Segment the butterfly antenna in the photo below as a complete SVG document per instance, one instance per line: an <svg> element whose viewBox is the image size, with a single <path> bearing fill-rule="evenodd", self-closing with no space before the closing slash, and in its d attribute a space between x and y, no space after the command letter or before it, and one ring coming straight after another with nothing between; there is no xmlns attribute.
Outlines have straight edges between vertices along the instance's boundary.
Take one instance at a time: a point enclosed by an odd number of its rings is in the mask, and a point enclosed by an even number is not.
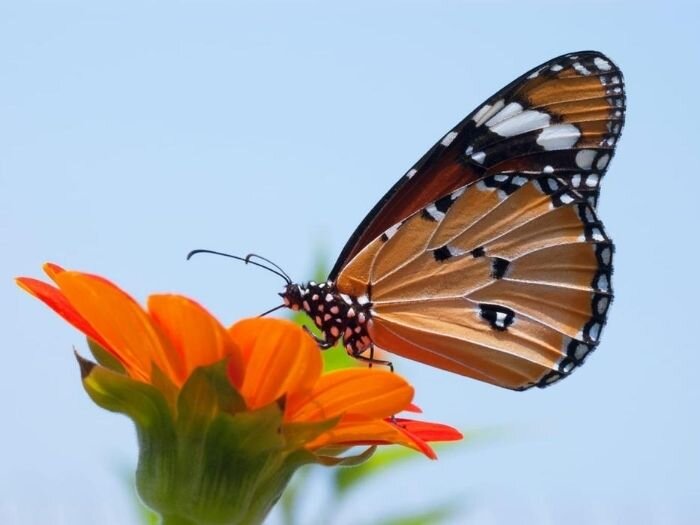
<svg viewBox="0 0 700 525"><path fill-rule="evenodd" d="M217 255L235 259L264 269L281 277L288 284L292 284L291 278L280 268L275 264L259 256L255 256L275 266L272 268L265 265L250 259L252 254L246 257L241 257L227 253L204 249L196 249L188 253L186 259L189 260L196 254L205 253Z"/></svg>
<svg viewBox="0 0 700 525"><path fill-rule="evenodd" d="M246 261L250 261L253 257L261 260L271 265L282 273L287 279L290 283L292 281L286 272L278 265L272 261L264 257L254 253L251 253L246 256Z"/></svg>
<svg viewBox="0 0 700 525"><path fill-rule="evenodd" d="M259 318L262 317L263 317L275 311L285 307L285 305L283 304L266 311L258 316Z"/></svg>

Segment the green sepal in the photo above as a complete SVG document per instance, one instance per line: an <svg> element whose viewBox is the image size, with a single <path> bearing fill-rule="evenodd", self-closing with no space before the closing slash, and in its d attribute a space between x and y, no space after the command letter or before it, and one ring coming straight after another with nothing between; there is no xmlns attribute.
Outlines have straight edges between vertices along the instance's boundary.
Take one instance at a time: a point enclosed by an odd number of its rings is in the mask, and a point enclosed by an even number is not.
<svg viewBox="0 0 700 525"><path fill-rule="evenodd" d="M80 366L83 385L90 398L99 406L105 409L127 415L135 423L139 445L139 461L137 469L137 479L142 478L161 479L166 486L174 481L174 470L176 455L176 436L172 413L165 398L160 391L151 385L133 379L86 360L76 354ZM172 490L173 486L169 485L165 490Z"/></svg>
<svg viewBox="0 0 700 525"><path fill-rule="evenodd" d="M240 393L236 391L229 380L227 372L227 359L218 363L205 367L196 368L183 386L177 398L178 432L186 434L197 431L198 427L209 422L220 412L232 414L246 410L246 404Z"/></svg>
<svg viewBox="0 0 700 525"><path fill-rule="evenodd" d="M283 425L282 430L284 437L289 448L301 448L306 444L337 425L340 417L334 418L318 422L288 423Z"/></svg>
<svg viewBox="0 0 700 525"><path fill-rule="evenodd" d="M99 364L112 371L125 374L126 370L119 360L113 355L92 339L88 337L87 341L90 352L97 362Z"/></svg>
<svg viewBox="0 0 700 525"><path fill-rule="evenodd" d="M346 456L341 457L320 455L315 455L316 462L326 466L351 466L360 465L372 457L377 448L376 446L370 446L361 453L356 455Z"/></svg>
<svg viewBox="0 0 700 525"><path fill-rule="evenodd" d="M151 385L136 380L85 359L76 354L77 359L80 366L83 386L90 397L98 406L107 410L124 414L133 420L139 432L154 432L166 439L174 435L173 419L164 397L160 391Z"/></svg>
<svg viewBox="0 0 700 525"><path fill-rule="evenodd" d="M176 405L179 391L176 385L171 380L153 361L151 364L151 383L156 389L160 391L166 401L171 412L175 414Z"/></svg>

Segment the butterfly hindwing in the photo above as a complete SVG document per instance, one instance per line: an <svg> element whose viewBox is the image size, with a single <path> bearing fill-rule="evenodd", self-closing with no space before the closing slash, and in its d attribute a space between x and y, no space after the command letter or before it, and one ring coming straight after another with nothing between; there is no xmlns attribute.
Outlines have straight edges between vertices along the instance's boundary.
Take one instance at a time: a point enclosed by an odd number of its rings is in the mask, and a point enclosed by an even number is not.
<svg viewBox="0 0 700 525"><path fill-rule="evenodd" d="M592 206L578 193L556 177L515 172L493 174L456 190L419 210L372 241L340 273L337 285L341 294L371 293L373 321L369 332L375 345L411 359L512 389L546 386L569 374L596 347L612 296L610 281L613 248Z"/></svg>
<svg viewBox="0 0 700 525"><path fill-rule="evenodd" d="M624 122L625 100L623 78L619 69L605 55L592 51L584 51L557 57L527 72L491 97L440 139L387 193L360 224L342 251L329 277L335 279L347 263L375 238L403 219L463 186L493 174L515 172L533 175L541 173L555 175L587 198L592 205L596 205L600 181L612 156Z"/></svg>

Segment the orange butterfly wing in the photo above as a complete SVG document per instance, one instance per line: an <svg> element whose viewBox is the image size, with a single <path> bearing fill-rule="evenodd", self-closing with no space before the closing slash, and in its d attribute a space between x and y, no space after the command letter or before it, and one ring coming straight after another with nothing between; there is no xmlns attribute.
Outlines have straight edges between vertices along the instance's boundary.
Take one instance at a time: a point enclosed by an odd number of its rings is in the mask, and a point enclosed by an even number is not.
<svg viewBox="0 0 700 525"><path fill-rule="evenodd" d="M529 71L496 93L458 124L439 141L391 188L362 221L343 249L329 276L334 281L345 265L373 240L393 225L452 191L493 173L513 171L556 174L575 188L595 206L600 181L612 156L624 122L625 99L622 73L608 58L596 51L583 51L557 57Z"/></svg>
<svg viewBox="0 0 700 525"><path fill-rule="evenodd" d="M521 76L489 99L450 131L392 188L363 221L345 247L331 273L341 294L370 297L372 305L369 335L376 346L417 361L511 389L547 386L573 372L597 346L613 295L610 284L613 246L596 214L599 185L613 155L624 122L625 98L622 74L608 58L597 52L578 52L555 58Z"/></svg>
<svg viewBox="0 0 700 525"><path fill-rule="evenodd" d="M587 200L555 177L513 173L492 175L453 192L439 204L431 204L369 243L341 272L337 284L340 292L354 295L371 294L372 321L368 331L375 345L398 355L507 388L518 389L548 385L572 372L597 345L612 296L610 281L613 246Z"/></svg>

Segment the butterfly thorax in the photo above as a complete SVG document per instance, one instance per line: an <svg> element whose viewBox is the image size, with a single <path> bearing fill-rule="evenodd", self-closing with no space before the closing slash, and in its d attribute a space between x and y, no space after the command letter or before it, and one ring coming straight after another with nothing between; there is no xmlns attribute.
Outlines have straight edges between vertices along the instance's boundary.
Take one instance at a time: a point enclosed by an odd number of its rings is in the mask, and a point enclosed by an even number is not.
<svg viewBox="0 0 700 525"><path fill-rule="evenodd" d="M297 284L289 284L281 295L286 306L294 311L303 311L309 316L324 335L324 341L319 341L326 348L333 346L341 337L345 347L349 354L356 356L365 351L372 344L367 329L371 316L371 303L367 296L356 297L341 293L337 289L333 281L318 283L312 281L307 283Z"/></svg>

